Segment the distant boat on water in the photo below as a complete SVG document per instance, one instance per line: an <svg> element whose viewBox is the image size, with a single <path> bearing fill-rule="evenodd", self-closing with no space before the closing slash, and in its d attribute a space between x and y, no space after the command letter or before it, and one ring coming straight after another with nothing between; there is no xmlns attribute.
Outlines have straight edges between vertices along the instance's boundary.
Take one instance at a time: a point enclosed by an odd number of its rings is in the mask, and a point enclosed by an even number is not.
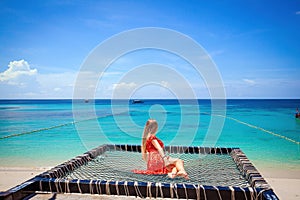
<svg viewBox="0 0 300 200"><path fill-rule="evenodd" d="M132 100L132 104L137 104L144 103L144 101L137 99L136 100Z"/></svg>
<svg viewBox="0 0 300 200"><path fill-rule="evenodd" d="M295 117L299 119L300 119L300 113L298 107L296 110Z"/></svg>

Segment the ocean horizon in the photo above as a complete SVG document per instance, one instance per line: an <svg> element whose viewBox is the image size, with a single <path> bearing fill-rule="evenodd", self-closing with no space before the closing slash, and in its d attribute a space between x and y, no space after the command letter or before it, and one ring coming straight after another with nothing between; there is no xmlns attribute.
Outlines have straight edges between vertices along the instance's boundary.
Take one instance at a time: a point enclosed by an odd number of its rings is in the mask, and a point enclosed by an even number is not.
<svg viewBox="0 0 300 200"><path fill-rule="evenodd" d="M115 144L140 144L142 131L145 123L150 117L157 120L159 124L159 129L157 136L163 140L166 145L200 146L207 145L219 147L238 147L242 149L253 163L258 165L272 168L299 169L300 165L300 120L294 117L296 109L300 104L300 100L296 99L227 99L225 109L217 105L212 112L212 101L208 99L142 99L141 103L134 103L130 100L92 99L93 100L51 99L8 99L0 101L0 156L1 162L0 167L14 167L18 168L27 167L48 167L55 166L100 145L108 143ZM218 123L219 128L212 124L214 120Z"/></svg>

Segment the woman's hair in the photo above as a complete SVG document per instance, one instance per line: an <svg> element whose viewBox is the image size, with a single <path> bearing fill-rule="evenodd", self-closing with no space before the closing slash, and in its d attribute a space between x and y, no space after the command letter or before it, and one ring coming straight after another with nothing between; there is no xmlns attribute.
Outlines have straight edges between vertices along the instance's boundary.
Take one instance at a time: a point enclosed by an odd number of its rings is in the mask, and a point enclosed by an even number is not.
<svg viewBox="0 0 300 200"><path fill-rule="evenodd" d="M157 124L156 120L152 119L149 119L146 123L146 125L145 125L143 134L142 139L142 143L141 147L142 157L145 161L146 159L146 142L149 135L150 134L155 134L158 128L158 124Z"/></svg>

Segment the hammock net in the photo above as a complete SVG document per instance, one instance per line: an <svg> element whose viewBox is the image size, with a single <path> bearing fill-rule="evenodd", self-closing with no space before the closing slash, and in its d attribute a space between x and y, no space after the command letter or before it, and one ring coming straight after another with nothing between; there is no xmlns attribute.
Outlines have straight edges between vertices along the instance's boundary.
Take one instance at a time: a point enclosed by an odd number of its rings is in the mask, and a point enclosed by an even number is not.
<svg viewBox="0 0 300 200"><path fill-rule="evenodd" d="M77 179L84 180L96 180L119 181L130 181L153 182L180 183L208 185L223 186L231 186L248 187L249 183L248 182L238 169L232 157L227 154L219 155L221 154L169 154L171 157L183 159L185 168L189 176L189 181L179 177L172 179L165 175L152 175L136 174L131 171L135 169L142 170L146 170L146 162L141 157L141 153L135 152L109 150L98 156L89 162L73 171L66 174L63 178L71 180Z"/></svg>
<svg viewBox="0 0 300 200"><path fill-rule="evenodd" d="M184 161L185 168L189 176L189 181L179 177L172 179L165 175L155 175L137 174L132 171L137 170L146 170L146 162L141 159L141 145L111 145L109 144L100 146L55 167L3 193L0 193L0 199L21 199L27 195L39 191L45 192L68 193L99 194L114 195L137 196L144 198L149 197L196 199L225 199L240 200L247 199L278 200L272 189L242 151L238 148L222 148L171 146L165 147L170 157L179 158Z"/></svg>

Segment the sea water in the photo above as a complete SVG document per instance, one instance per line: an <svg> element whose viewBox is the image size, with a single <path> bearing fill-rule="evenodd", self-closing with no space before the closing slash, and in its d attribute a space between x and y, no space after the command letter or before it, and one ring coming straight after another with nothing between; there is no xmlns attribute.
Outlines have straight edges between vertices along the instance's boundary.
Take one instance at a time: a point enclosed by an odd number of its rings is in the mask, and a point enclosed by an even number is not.
<svg viewBox="0 0 300 200"><path fill-rule="evenodd" d="M155 100L143 100L143 103L134 104L129 100L92 100L88 101L80 100L0 100L0 167L44 167L57 165L102 144L140 144L144 125L148 118L157 119L159 126L157 136L163 140L166 145L201 146L206 145L222 147L239 147L244 151L251 161L268 166L300 169L300 119L296 119L294 115L296 109L300 104L300 100L227 100L223 114L213 114L211 100ZM212 123L213 119L220 122L217 128Z"/></svg>

